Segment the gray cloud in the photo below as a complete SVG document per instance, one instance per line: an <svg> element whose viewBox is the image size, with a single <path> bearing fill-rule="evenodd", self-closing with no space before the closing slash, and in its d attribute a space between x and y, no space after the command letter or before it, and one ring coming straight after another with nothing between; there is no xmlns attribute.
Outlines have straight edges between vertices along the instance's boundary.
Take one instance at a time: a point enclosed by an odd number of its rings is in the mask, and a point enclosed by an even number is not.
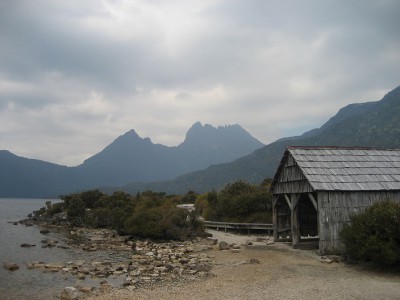
<svg viewBox="0 0 400 300"><path fill-rule="evenodd" d="M285 135L297 133L319 126L343 106L350 103L377 100L400 83L400 42L398 36L400 5L397 0L373 1L185 1L127 1L30 1L18 0L0 2L0 147L21 155L71 165L78 164L101 149L119 135L134 127L140 135L152 137L152 141L174 146L183 141L186 130L196 121L218 125L238 123L266 144Z"/></svg>

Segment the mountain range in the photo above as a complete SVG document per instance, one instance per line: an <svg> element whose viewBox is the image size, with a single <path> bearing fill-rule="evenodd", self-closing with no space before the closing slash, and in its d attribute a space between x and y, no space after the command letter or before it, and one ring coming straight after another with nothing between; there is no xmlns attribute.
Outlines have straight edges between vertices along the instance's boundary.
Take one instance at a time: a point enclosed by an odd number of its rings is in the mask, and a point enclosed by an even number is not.
<svg viewBox="0 0 400 300"><path fill-rule="evenodd" d="M238 180L243 180L257 184L266 178L273 177L286 146L291 145L365 147L392 148L400 148L400 86L383 96L380 101L352 104L341 109L321 127L307 132L300 136L282 138L268 145L264 145L254 138L239 125L221 126L217 128L196 122L189 130L184 141L176 147L169 147L158 144L153 144L149 138L141 138L132 130L120 136L103 150L76 167L68 167L37 160L19 157L5 150L0 151L0 197L48 197L93 188L99 188L104 191L110 193L116 190L123 190L131 194L146 190L161 191L170 194L181 194L191 190L200 193L221 188L228 183Z"/></svg>
<svg viewBox="0 0 400 300"><path fill-rule="evenodd" d="M206 169L182 175L173 180L154 182L150 184L133 183L118 188L131 193L144 190L164 191L171 194L180 194L192 190L200 193L212 190L218 190L228 183L238 180L244 180L251 183L260 184L264 179L273 177L285 149L288 145L309 146L337 146L391 148L400 148L400 86L386 94L380 101L352 104L341 109L321 127L307 132L300 136L282 138L257 150L250 154L230 162L211 166ZM109 192L114 190L110 188L103 189Z"/></svg>
<svg viewBox="0 0 400 300"><path fill-rule="evenodd" d="M246 155L263 146L263 144L238 125L221 126L216 128L210 125L197 122L189 130L184 141L179 146L171 147L153 143L149 138L142 138L132 129L119 137L100 152L86 160L80 165L76 167L68 167L37 160L20 157L4 150L0 152L0 197L45 197L58 195L101 186L121 186L135 181L144 182L171 179L179 175L197 170L203 169L213 164L224 163Z"/></svg>

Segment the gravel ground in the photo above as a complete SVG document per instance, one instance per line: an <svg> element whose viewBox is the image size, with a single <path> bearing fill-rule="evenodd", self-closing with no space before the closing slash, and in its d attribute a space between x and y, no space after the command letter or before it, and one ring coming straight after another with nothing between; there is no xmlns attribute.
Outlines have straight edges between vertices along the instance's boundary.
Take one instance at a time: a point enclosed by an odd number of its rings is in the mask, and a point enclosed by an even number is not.
<svg viewBox="0 0 400 300"><path fill-rule="evenodd" d="M186 299L324 299L400 299L400 275L379 273L362 270L361 268L340 263L322 263L314 251L294 250L283 244L266 245L261 242L254 242L253 246L245 247L238 253L231 253L230 251L210 250L209 255L214 256L213 276L205 279L156 287L152 289L141 289L130 291L125 289L113 290L109 293L97 296L91 299L101 300L112 299L169 299L173 300ZM256 237L243 236L212 231L214 237L229 243L243 244L247 241L255 241ZM251 259L259 260L259 263L250 263Z"/></svg>

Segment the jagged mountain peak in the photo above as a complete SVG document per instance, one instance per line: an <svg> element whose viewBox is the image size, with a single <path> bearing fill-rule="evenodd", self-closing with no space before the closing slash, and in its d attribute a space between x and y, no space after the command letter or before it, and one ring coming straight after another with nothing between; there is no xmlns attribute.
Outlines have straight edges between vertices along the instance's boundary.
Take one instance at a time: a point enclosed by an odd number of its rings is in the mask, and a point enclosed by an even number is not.
<svg viewBox="0 0 400 300"><path fill-rule="evenodd" d="M188 131L184 142L180 145L184 145L189 143L193 143L197 144L203 141L210 141L217 142L221 140L236 139L234 140L246 139L253 142L258 143L261 148L263 144L250 135L247 131L237 124L229 125L223 125L216 127L209 124L204 124L203 126L201 122L195 122L192 126Z"/></svg>
<svg viewBox="0 0 400 300"><path fill-rule="evenodd" d="M205 132L209 132L217 130L216 129L216 128L209 124L204 124L204 127L201 122L195 122L188 131L186 135L186 137L197 136L195 135L201 134Z"/></svg>
<svg viewBox="0 0 400 300"><path fill-rule="evenodd" d="M126 149L127 148L136 147L139 145L154 145L150 138L148 137L143 137L145 138L140 137L138 133L133 129L131 129L117 138L109 145L104 149L110 148L121 147Z"/></svg>
<svg viewBox="0 0 400 300"><path fill-rule="evenodd" d="M124 134L121 136L129 137L140 138L140 137L134 129L131 129Z"/></svg>
<svg viewBox="0 0 400 300"><path fill-rule="evenodd" d="M141 138L133 128L117 138L100 152L86 160L79 168L86 177L92 179L93 185L99 185L122 184L133 181L146 181L172 178L187 172L201 169L213 164L231 161L239 157L249 153L264 145L238 126L247 136L235 128L237 126L221 126L216 128L208 124L203 125L198 121L189 129L185 141L178 146L172 147L152 143L149 137Z"/></svg>

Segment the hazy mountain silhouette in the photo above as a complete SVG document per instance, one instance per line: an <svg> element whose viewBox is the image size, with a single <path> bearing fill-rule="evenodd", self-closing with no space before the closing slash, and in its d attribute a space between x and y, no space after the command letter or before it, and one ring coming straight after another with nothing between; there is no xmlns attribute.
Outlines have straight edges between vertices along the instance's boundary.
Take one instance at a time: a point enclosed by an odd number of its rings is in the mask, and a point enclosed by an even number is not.
<svg viewBox="0 0 400 300"><path fill-rule="evenodd" d="M73 168L71 168L34 159L30 159L17 156L6 150L0 150L0 197L43 197L52 196L69 192L79 186L79 182L73 174ZM56 190L58 194L53 194Z"/></svg>
<svg viewBox="0 0 400 300"><path fill-rule="evenodd" d="M221 126L217 128L207 124L195 123L187 133L185 140L179 146L171 147L153 143L149 138L142 138L133 130L122 135L100 152L86 160L80 165L76 167L67 167L36 160L19 157L7 151L0 151L0 179L4 179L0 182L0 197L35 197L52 196L105 185L112 186L120 186L135 181L146 182L158 180L172 179L181 174L205 168L213 164L228 162L250 153L264 145L238 125Z"/></svg>
<svg viewBox="0 0 400 300"><path fill-rule="evenodd" d="M86 160L83 164L77 167L80 175L87 179L91 186L122 184L134 181L146 182L165 179L171 179L177 176L188 172L205 168L213 164L227 162L250 153L264 145L238 125L222 126L215 128L208 124L204 125L198 122L190 128L183 143L175 147L169 147L158 144L153 144L149 138L141 138L133 129L118 138L99 153Z"/></svg>
<svg viewBox="0 0 400 300"><path fill-rule="evenodd" d="M397 88L385 95L381 101L356 104L351 104L343 108L320 128L309 131L300 136L283 138L261 148L246 156L237 159L232 162L210 166L207 169L190 173L180 176L173 180L156 182L147 184L132 183L122 188L128 192L135 192L144 190L165 191L169 193L184 193L191 189L199 193L221 188L228 183L238 180L245 180L252 183L261 183L264 178L273 177L286 146L291 145L334 146L365 147L394 148L400 148L400 87ZM113 189L104 189L110 191Z"/></svg>
<svg viewBox="0 0 400 300"><path fill-rule="evenodd" d="M343 108L320 128L309 131L300 136L285 138L264 146L238 125L224 126L216 128L198 123L194 124L187 133L185 140L179 146L171 147L152 143L149 138L140 138L133 129L119 137L102 151L87 160L79 167L66 167L38 160L19 157L7 151L0 151L0 197L40 197L53 196L103 186L103 190L111 192L119 188L131 193L145 190L164 191L168 193L184 193L190 190L201 192L222 188L226 184L240 179L253 183L260 183L265 177L273 177L286 145L309 145L400 148L400 86L383 97L380 101L348 105Z"/></svg>

